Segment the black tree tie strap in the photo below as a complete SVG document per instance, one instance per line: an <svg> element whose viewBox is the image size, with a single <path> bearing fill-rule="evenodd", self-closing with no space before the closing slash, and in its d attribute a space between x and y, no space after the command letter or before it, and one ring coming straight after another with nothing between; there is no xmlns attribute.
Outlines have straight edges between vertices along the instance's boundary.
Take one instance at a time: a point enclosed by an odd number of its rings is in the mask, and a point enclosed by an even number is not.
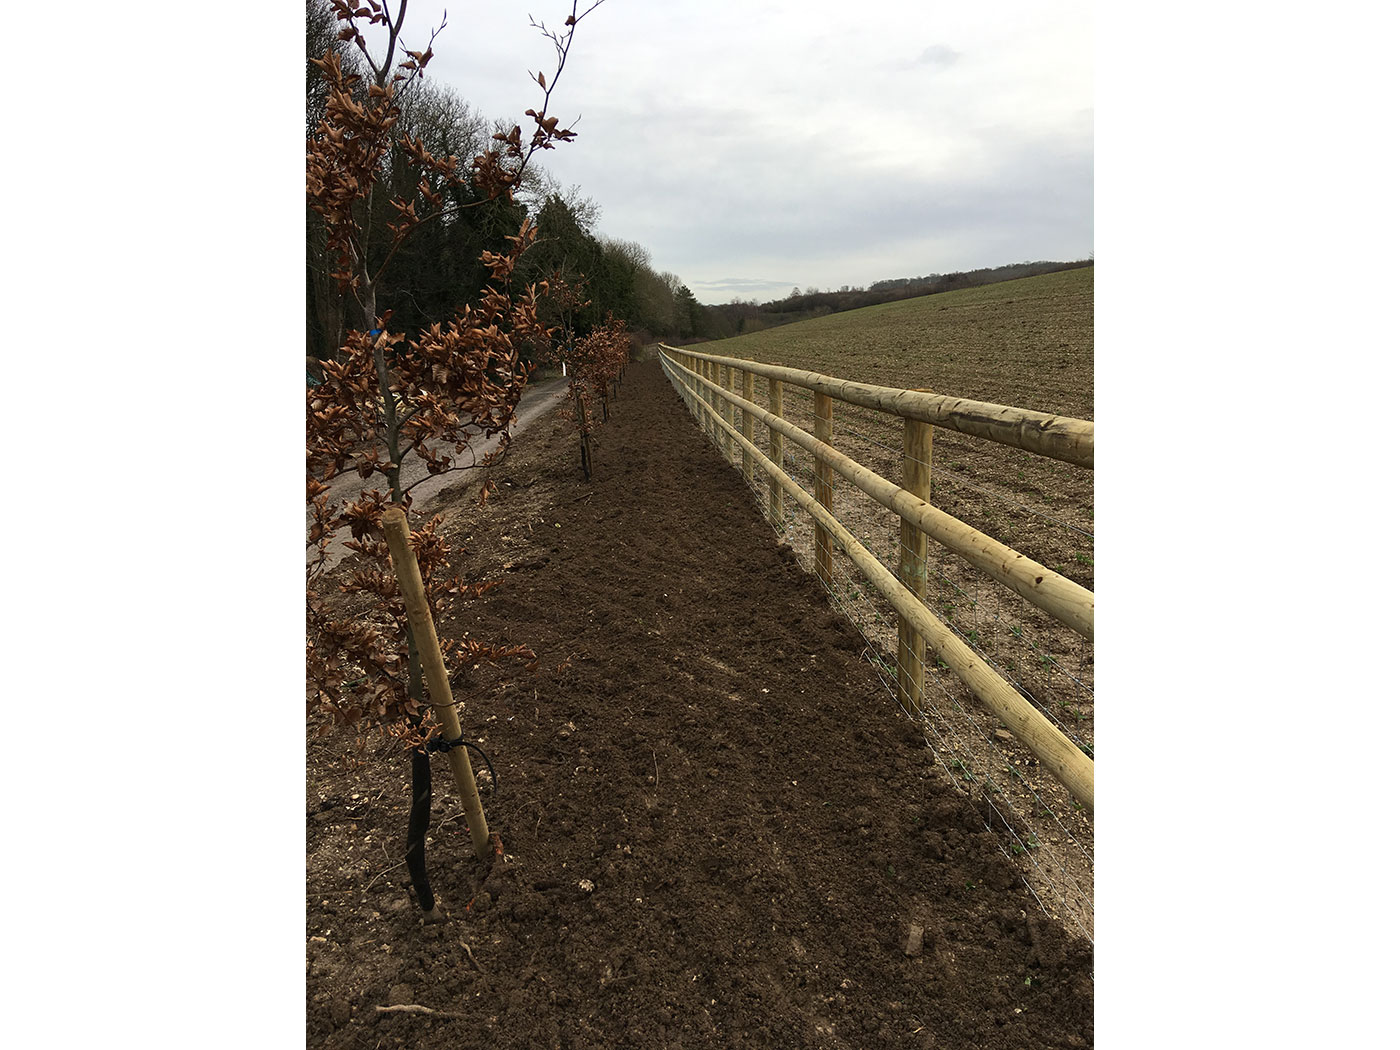
<svg viewBox="0 0 1400 1050"><path fill-rule="evenodd" d="M445 740L439 736L431 738L426 742L426 749L430 752L449 752L453 747L460 746L470 746L464 733L454 740Z"/></svg>
<svg viewBox="0 0 1400 1050"><path fill-rule="evenodd" d="M495 795L497 784L497 777L493 766L487 754L478 746L465 739L465 729L461 736L452 740L444 740L439 736L428 739L424 745L426 753L439 752L450 752L452 748L459 746L469 748L480 756L485 764L491 780L491 795Z"/></svg>

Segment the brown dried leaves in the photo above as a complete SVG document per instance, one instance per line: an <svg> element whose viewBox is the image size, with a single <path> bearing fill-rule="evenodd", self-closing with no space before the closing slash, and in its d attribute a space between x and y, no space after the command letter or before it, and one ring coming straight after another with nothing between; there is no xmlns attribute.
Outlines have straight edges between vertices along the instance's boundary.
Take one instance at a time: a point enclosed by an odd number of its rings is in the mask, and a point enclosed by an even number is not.
<svg viewBox="0 0 1400 1050"><path fill-rule="evenodd" d="M323 382L307 391L306 433L308 524L308 708L326 720L396 726L400 734L421 715L421 705L409 696L409 635L402 603L378 522L391 501L410 509L412 485L402 485L400 466L411 455L423 460L430 475L458 468L473 439L496 439L496 448L468 465L486 466L502 453L529 372L519 349L548 342L553 331L538 317L538 289L513 294L510 281L536 232L527 220L502 253L482 253L491 284L449 321L426 328L413 341L389 330L389 314L375 319L379 337L352 330L334 359L322 363ZM418 174L412 195L393 199L386 258L427 219L442 214L444 189L471 180L488 198L511 197L533 152L575 137L545 113L551 89L539 78L546 97L527 145L518 126L494 136L494 144L462 172L456 157L437 157L419 140L396 132L400 112L395 100L398 85L421 74L433 50L409 51L391 78L389 69L403 9L395 25L379 0L331 0L345 39L354 41L375 74L368 86L346 69L332 49L315 64L329 87L325 116L308 142L306 184L309 207L322 218L341 291L373 290L379 275L370 265L366 205L388 164L391 149ZM450 597L478 595L491 585L442 578L452 554L435 518L410 535L435 621ZM352 556L340 581L341 594L362 600L352 613L331 614L317 595L335 532L348 525ZM443 643L444 656L459 669L507 659L534 659L526 647L495 647L464 639ZM380 65L371 58L357 22L389 28L388 54ZM352 471L372 486L352 499L332 500L328 482ZM561 72L568 43L556 39Z"/></svg>

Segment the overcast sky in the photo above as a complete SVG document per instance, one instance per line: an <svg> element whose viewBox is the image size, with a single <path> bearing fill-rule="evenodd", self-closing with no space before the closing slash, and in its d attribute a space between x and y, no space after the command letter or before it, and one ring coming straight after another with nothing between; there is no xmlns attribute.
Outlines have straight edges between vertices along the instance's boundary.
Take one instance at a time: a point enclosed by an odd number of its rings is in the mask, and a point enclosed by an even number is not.
<svg viewBox="0 0 1400 1050"><path fill-rule="evenodd" d="M1093 4L1079 0L982 4L869 0L864 3L608 0L582 22L551 112L577 127L578 139L546 156L546 167L566 187L575 185L600 206L599 233L645 245L656 269L677 273L703 302L784 296L793 286L825 288L1029 260L1086 258L1093 250ZM553 46L529 26L529 14L559 29L570 8L564 0L498 0L447 4L448 28L438 37L429 71L489 117L519 119L540 100L529 74L553 69ZM442 17L443 4L412 4L405 41L419 50Z"/></svg>

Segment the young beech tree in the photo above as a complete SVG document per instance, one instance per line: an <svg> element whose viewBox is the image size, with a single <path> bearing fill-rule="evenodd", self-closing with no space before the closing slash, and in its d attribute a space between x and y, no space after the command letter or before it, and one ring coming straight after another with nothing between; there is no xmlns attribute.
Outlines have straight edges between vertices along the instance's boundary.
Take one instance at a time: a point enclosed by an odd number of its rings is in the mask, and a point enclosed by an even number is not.
<svg viewBox="0 0 1400 1050"><path fill-rule="evenodd" d="M322 364L323 382L307 390L307 497L309 508L307 614L308 713L324 732L337 722L400 736L412 747L415 813L410 819L409 870L423 909L435 912L423 862L422 837L429 791L424 675L378 523L388 504L411 508L413 484L405 483L402 465L410 455L424 461L429 476L489 463L505 449L509 426L529 373L520 356L522 345L546 342L550 333L537 317L537 285L513 295L510 277L535 234L527 219L503 253L482 253L489 280L477 299L410 340L391 329L391 315L377 313L377 289L386 264L425 219L443 213L448 189L470 181L480 200L511 199L533 154L574 137L546 112L567 58L577 24L600 0L579 14L576 3L558 34L531 20L556 46L554 79L536 76L545 98L539 110L526 110L536 126L527 142L518 126L493 136L493 145L463 166L455 156L437 156L419 140L396 133L399 111L394 100L404 84L422 76L433 50L407 51L399 42L408 0L400 0L394 17L378 0L332 0L343 41L353 42L369 64L369 83L362 91L333 48L316 64L327 82L325 112L307 146L307 192L310 205L323 221L339 287L359 303L364 328L349 332L335 357ZM445 577L451 553L435 518L410 532L435 620L453 595L479 594L489 586ZM394 197L387 237L370 237L373 196L395 164L416 167L420 177L411 195ZM492 647L470 639L440 639L448 669L463 670L487 661L533 656L524 646ZM338 582L348 600L333 612L323 596L329 546L340 528L349 527L352 556ZM367 485L354 499L333 500L328 483L354 471ZM382 58L372 56L361 26L387 32ZM459 462L475 441L496 442L491 453Z"/></svg>
<svg viewBox="0 0 1400 1050"><path fill-rule="evenodd" d="M592 412L594 403L601 403L606 421L609 384L619 378L627 360L631 344L625 322L609 315L606 321L581 339L566 341L560 354L567 365L569 380L569 393L573 401L576 424L579 430L581 462L585 480L591 480Z"/></svg>

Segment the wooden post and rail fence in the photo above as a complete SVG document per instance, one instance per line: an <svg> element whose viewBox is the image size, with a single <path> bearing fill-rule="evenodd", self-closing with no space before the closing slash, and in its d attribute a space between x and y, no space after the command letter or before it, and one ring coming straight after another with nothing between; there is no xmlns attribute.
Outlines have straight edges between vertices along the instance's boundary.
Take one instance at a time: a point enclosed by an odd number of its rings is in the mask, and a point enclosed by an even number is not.
<svg viewBox="0 0 1400 1050"><path fill-rule="evenodd" d="M816 575L830 589L833 547L839 547L898 613L898 698L911 715L923 710L926 644L1089 811L1093 810L1093 761L927 608L927 542L930 538L1085 638L1093 641L1094 593L942 511L929 502L933 427L948 429L1088 468L1093 466L1093 422L919 391L877 386L771 364L659 345L661 366L706 434L727 453L737 444L742 451L744 476L751 482L755 465L769 476L769 515L776 522L782 519L784 494L813 518ZM889 481L832 447L833 403L837 401L900 417L904 426L904 466L900 484ZM835 517L831 490L835 473L900 518L901 555L898 575L891 572ZM810 434L783 416L784 385L810 390L814 399L814 426ZM815 493L809 493L782 469L786 441L813 454L816 469ZM769 410L753 402L755 377L768 379ZM754 442L754 423L768 426L768 452Z"/></svg>

